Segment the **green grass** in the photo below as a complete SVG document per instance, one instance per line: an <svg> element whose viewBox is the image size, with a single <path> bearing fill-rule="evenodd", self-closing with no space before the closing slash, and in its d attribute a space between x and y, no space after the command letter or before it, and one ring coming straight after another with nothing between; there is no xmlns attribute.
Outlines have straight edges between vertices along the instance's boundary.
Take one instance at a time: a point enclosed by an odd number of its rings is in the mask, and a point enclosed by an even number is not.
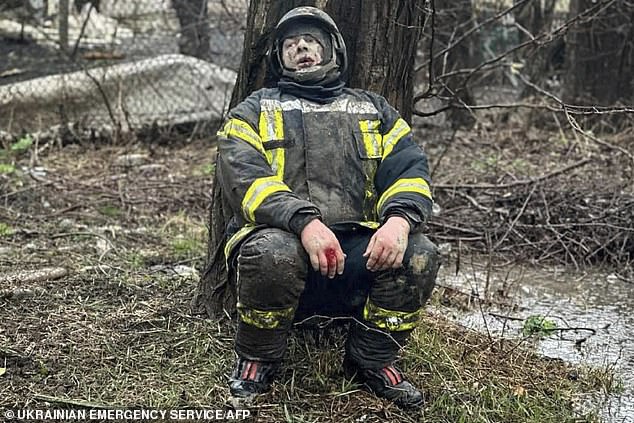
<svg viewBox="0 0 634 423"><path fill-rule="evenodd" d="M173 255L177 258L182 259L186 259L195 257L203 255L205 250L205 246L200 239L192 238L186 238L182 237L180 238L175 238L171 240L171 247Z"/></svg>
<svg viewBox="0 0 634 423"><path fill-rule="evenodd" d="M117 217L121 215L122 213L121 209L119 207L107 204L97 208L98 212L107 217Z"/></svg>
<svg viewBox="0 0 634 423"><path fill-rule="evenodd" d="M0 237L7 236L11 235L13 233L13 229L7 224L3 222L0 222Z"/></svg>
<svg viewBox="0 0 634 423"><path fill-rule="evenodd" d="M188 216L183 210L173 215L169 216L162 226L160 233L166 238L169 245L170 251L176 260L185 260L198 257L202 258L206 252L207 230L204 223Z"/></svg>
<svg viewBox="0 0 634 423"><path fill-rule="evenodd" d="M14 173L16 169L14 165L6 163L0 163L0 174L9 174Z"/></svg>
<svg viewBox="0 0 634 423"><path fill-rule="evenodd" d="M31 136L30 135L26 135L18 140L18 141L12 144L10 148L12 152L24 152L28 150L33 144L33 140Z"/></svg>

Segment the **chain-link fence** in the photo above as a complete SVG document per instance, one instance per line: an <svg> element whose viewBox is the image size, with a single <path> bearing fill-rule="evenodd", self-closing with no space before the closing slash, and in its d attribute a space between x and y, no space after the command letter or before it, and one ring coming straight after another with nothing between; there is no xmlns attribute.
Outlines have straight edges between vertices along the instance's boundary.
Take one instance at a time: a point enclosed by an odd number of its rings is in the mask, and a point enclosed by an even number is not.
<svg viewBox="0 0 634 423"><path fill-rule="evenodd" d="M211 131L227 108L240 59L249 0L138 0L133 2L121 0L4 0L0 6L0 134L10 137L25 133L44 135L58 133L60 128L86 134L136 132L147 127L172 128L181 124L206 123Z"/></svg>

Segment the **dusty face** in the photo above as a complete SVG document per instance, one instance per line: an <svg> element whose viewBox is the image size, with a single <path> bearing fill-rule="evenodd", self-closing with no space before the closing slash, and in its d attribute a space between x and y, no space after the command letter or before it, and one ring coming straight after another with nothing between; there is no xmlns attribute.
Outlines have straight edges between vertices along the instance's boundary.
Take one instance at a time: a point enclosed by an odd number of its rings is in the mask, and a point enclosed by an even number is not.
<svg viewBox="0 0 634 423"><path fill-rule="evenodd" d="M323 58L323 46L311 35L306 34L291 37L284 39L282 46L282 55L283 65L289 69L299 71L310 68L321 63Z"/></svg>

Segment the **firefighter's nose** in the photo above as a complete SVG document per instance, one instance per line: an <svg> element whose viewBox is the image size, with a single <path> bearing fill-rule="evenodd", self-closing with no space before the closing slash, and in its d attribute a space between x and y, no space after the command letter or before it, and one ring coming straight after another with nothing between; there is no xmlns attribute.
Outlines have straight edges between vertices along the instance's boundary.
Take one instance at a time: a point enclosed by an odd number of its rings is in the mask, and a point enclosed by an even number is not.
<svg viewBox="0 0 634 423"><path fill-rule="evenodd" d="M297 49L300 51L306 50L308 47L308 45L304 38L300 38L297 44Z"/></svg>

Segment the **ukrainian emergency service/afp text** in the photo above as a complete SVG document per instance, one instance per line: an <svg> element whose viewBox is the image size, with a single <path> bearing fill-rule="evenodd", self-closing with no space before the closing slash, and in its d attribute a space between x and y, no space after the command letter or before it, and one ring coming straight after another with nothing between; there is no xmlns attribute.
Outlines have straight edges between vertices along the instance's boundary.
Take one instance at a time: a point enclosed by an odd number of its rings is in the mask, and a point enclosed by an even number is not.
<svg viewBox="0 0 634 423"><path fill-rule="evenodd" d="M174 409L168 410L146 409L6 409L2 414L6 421L84 421L97 420L118 421L122 420L129 421L183 421L244 420L250 417L250 410L245 409L231 410L209 409Z"/></svg>

